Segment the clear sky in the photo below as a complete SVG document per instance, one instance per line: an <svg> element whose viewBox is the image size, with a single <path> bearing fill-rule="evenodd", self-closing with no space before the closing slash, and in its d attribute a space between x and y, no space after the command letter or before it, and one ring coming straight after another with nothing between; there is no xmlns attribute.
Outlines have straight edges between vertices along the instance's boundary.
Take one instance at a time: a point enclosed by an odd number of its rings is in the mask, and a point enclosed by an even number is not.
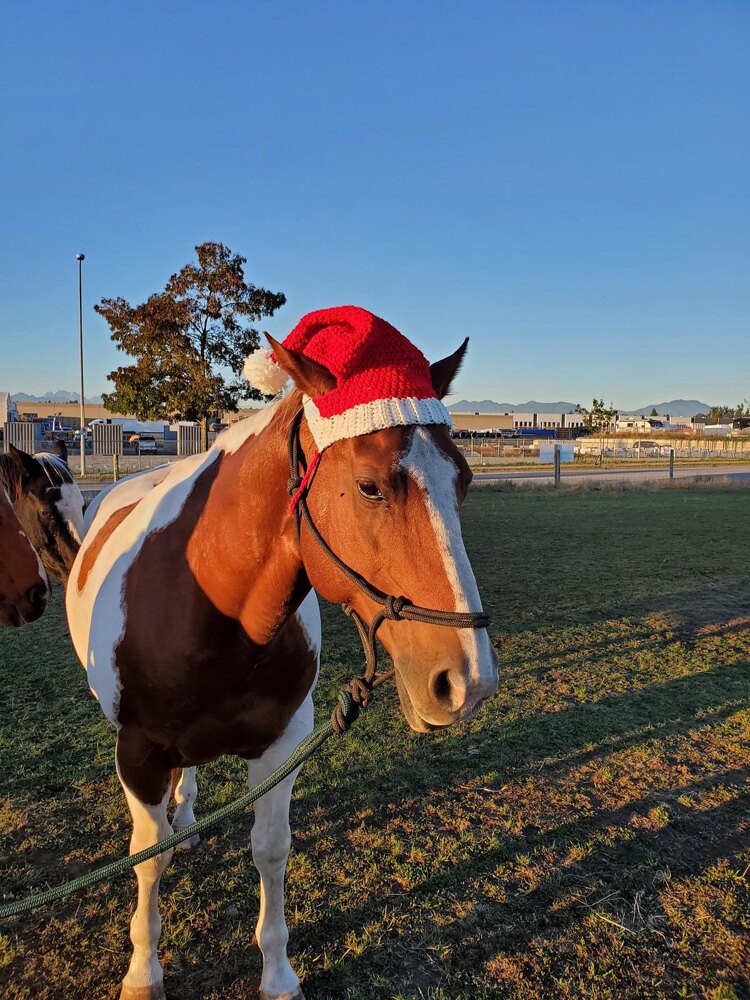
<svg viewBox="0 0 750 1000"><path fill-rule="evenodd" d="M87 396L106 389L106 373L121 361L92 305L105 295L141 301L193 256L195 243L217 239L247 257L250 280L286 294L289 302L266 327L280 338L310 309L345 303L366 306L401 328L433 359L451 352L468 333L472 350L457 388L460 396L518 402L528 399L589 401L594 394L627 409L678 396L731 404L750 395L750 2L714 0L447 2L293 2L6 2L0 8L0 189L3 236L0 246L0 388L34 393L78 387L76 251L84 251Z"/></svg>

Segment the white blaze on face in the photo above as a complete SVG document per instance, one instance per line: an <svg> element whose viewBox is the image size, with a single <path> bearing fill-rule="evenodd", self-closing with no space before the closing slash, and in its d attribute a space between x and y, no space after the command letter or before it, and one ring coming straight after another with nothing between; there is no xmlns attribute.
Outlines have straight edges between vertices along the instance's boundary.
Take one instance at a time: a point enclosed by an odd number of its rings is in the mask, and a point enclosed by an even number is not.
<svg viewBox="0 0 750 1000"><path fill-rule="evenodd" d="M84 534L83 525L83 500L81 492L76 484L63 483L60 487L61 498L57 504L57 509L65 521L70 532L74 539L80 544Z"/></svg>
<svg viewBox="0 0 750 1000"><path fill-rule="evenodd" d="M482 610L481 601L473 571L466 552L461 532L457 494L458 471L454 463L444 454L424 427L415 427L410 445L401 461L401 466L421 489L449 583L455 597L455 606L452 610L463 612L478 612ZM457 629L469 668L468 684L484 687L497 682L497 668L487 629Z"/></svg>

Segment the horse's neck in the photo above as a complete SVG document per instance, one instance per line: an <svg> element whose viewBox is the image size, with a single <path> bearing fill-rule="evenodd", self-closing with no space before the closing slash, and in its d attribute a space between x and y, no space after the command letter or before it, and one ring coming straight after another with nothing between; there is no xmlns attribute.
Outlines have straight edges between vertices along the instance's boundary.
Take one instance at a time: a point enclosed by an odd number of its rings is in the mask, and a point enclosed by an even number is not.
<svg viewBox="0 0 750 1000"><path fill-rule="evenodd" d="M189 541L187 552L189 565L200 587L222 613L240 621L249 637L256 643L265 644L272 638L309 589L299 555L286 487L288 478L287 435L290 422L299 404L298 394L294 394L275 406L271 419L255 435L250 424L247 439L232 451L220 451L219 464L205 505Z"/></svg>

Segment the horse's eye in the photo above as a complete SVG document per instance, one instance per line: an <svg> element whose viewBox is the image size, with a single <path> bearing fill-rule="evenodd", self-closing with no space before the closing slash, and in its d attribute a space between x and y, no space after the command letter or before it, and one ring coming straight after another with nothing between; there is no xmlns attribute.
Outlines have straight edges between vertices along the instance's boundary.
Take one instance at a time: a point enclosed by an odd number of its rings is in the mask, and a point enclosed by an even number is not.
<svg viewBox="0 0 750 1000"><path fill-rule="evenodd" d="M384 498L376 483L370 480L366 480L357 480L357 486L360 494L366 499L372 501L382 501Z"/></svg>

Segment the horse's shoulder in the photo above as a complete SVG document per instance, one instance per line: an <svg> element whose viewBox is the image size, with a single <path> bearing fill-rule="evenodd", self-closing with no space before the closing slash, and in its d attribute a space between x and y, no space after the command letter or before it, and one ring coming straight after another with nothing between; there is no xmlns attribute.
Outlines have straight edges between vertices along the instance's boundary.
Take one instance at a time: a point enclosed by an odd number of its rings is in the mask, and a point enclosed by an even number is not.
<svg viewBox="0 0 750 1000"><path fill-rule="evenodd" d="M209 452L130 476L106 488L89 507L86 514L86 532L79 559L78 590L83 590L94 564L111 538L117 539L107 558L108 563L114 562L119 551L129 549L135 560L139 546L139 541L153 531L159 531L178 517L185 500L191 493L202 471L213 463L216 457ZM135 511L135 519L128 516Z"/></svg>

